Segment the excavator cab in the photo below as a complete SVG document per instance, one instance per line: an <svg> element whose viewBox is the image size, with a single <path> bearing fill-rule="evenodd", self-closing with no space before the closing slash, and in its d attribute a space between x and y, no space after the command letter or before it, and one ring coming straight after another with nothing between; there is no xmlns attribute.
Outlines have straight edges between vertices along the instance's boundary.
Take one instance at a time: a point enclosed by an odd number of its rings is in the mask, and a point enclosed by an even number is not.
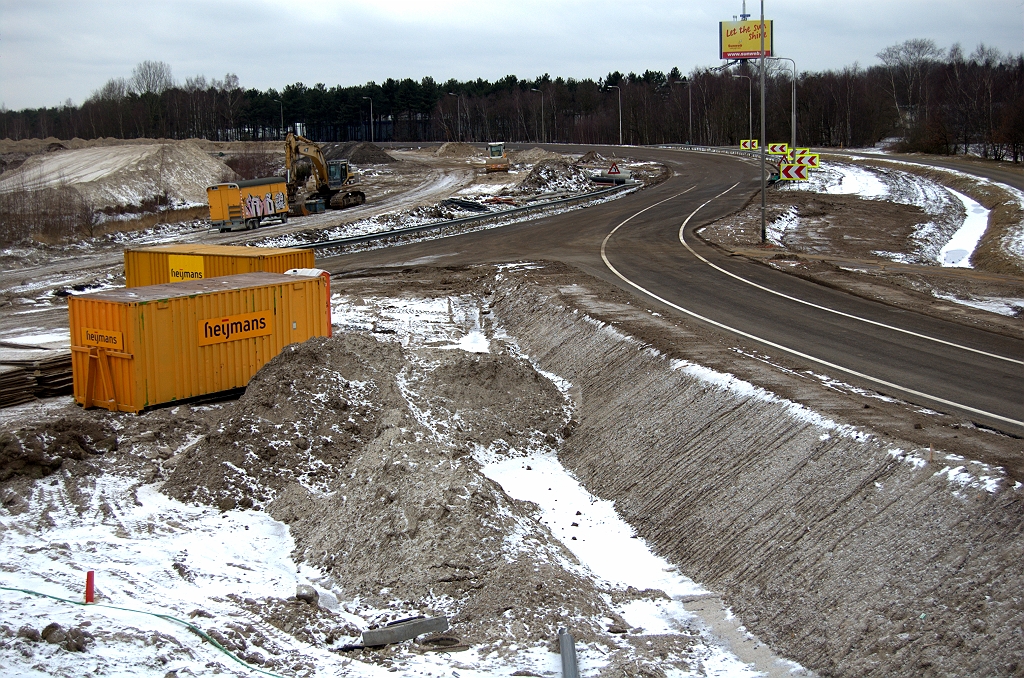
<svg viewBox="0 0 1024 678"><path fill-rule="evenodd" d="M328 188L332 190L340 190L349 179L349 168L347 160L331 160L327 162Z"/></svg>

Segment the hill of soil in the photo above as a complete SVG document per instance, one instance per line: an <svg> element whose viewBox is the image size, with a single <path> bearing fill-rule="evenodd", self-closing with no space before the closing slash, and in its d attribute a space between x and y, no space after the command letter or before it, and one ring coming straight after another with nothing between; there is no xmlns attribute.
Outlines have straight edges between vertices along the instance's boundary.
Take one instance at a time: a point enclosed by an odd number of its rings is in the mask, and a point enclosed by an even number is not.
<svg viewBox="0 0 1024 678"><path fill-rule="evenodd" d="M345 143L329 143L320 145L327 160L338 159L346 159L353 164L360 165L393 163L397 161L391 156L376 145L368 142L349 142Z"/></svg>
<svg viewBox="0 0 1024 678"><path fill-rule="evenodd" d="M108 146L54 151L32 155L15 169L4 173L0 181L0 193L32 191L54 188L70 188L77 192L91 208L97 210L138 207L148 204L166 204L176 208L206 204L206 188L210 185L235 178L234 172L223 163L209 155L191 141Z"/></svg>
<svg viewBox="0 0 1024 678"><path fill-rule="evenodd" d="M516 193L551 192L579 192L589 190L592 186L589 175L581 168L562 159L549 159L538 162L516 189Z"/></svg>
<svg viewBox="0 0 1024 678"><path fill-rule="evenodd" d="M484 155L481 150L469 144L458 142L446 142L439 147L435 153L435 157L448 158L469 158Z"/></svg>
<svg viewBox="0 0 1024 678"><path fill-rule="evenodd" d="M508 154L511 161L517 163L535 163L544 160L562 160L563 156L561 154L545 150L538 147L534 147L525 151L513 151Z"/></svg>

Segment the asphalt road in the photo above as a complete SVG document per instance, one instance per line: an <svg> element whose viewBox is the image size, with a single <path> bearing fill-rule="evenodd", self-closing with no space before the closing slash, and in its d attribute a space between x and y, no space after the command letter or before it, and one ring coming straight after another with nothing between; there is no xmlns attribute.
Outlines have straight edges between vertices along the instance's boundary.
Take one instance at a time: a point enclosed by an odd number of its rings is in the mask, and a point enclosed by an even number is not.
<svg viewBox="0 0 1024 678"><path fill-rule="evenodd" d="M626 148L631 157L661 161L673 170L673 176L663 183L614 201L567 213L458 236L324 259L318 264L334 273L418 264L443 266L536 259L559 260L610 282L661 307L718 327L806 364L808 369L941 411L959 413L976 422L1022 436L1024 428L1024 341L880 304L796 278L744 258L728 256L693 236L694 229L740 208L760 186L758 166L739 157L657 148ZM763 289L729 276L712 265L768 289ZM617 149L605 147L597 150L610 158ZM682 235L690 250L680 240L680 227L692 215ZM800 303L768 291L769 289L809 303ZM562 152L591 150L559 147Z"/></svg>

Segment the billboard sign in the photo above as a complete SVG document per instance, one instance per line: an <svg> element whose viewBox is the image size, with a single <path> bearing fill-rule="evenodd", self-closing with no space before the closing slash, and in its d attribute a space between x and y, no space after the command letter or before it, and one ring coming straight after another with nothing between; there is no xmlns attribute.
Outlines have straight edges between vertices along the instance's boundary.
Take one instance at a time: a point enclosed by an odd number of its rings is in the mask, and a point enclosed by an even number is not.
<svg viewBox="0 0 1024 678"><path fill-rule="evenodd" d="M761 23L759 19L755 21L738 21L720 22L720 58L726 60L759 58L761 54ZM765 56L770 57L773 53L772 38L773 34L772 21L765 20Z"/></svg>

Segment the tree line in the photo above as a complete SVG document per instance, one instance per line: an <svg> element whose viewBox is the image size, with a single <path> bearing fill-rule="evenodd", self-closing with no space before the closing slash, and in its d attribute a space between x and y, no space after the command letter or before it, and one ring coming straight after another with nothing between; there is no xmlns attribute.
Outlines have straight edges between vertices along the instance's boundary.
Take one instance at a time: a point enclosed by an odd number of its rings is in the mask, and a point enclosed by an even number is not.
<svg viewBox="0 0 1024 678"><path fill-rule="evenodd" d="M393 80L349 87L296 83L279 90L243 89L233 73L220 80L197 76L176 83L167 63L147 61L139 64L128 78L113 78L81 104L15 111L0 109L0 138L202 138L214 140L278 140L292 130L318 141L369 140L406 142L455 141L561 142L585 144L615 144L641 144L682 143L719 146L736 145L751 133L759 137L759 65L754 60L721 67L697 67L685 75L677 68L639 74L614 72L596 80L543 76L527 81L511 75L496 81ZM1005 54L981 45L968 55L958 44L944 51L929 40L909 40L880 51L877 64L864 68L856 64L839 70L796 73L798 144L819 147L866 147L889 139L902 150L950 154L973 152L986 157L1019 161L1024 157L1024 55ZM792 68L787 60L769 60L766 67L766 136L771 142L790 139Z"/></svg>

